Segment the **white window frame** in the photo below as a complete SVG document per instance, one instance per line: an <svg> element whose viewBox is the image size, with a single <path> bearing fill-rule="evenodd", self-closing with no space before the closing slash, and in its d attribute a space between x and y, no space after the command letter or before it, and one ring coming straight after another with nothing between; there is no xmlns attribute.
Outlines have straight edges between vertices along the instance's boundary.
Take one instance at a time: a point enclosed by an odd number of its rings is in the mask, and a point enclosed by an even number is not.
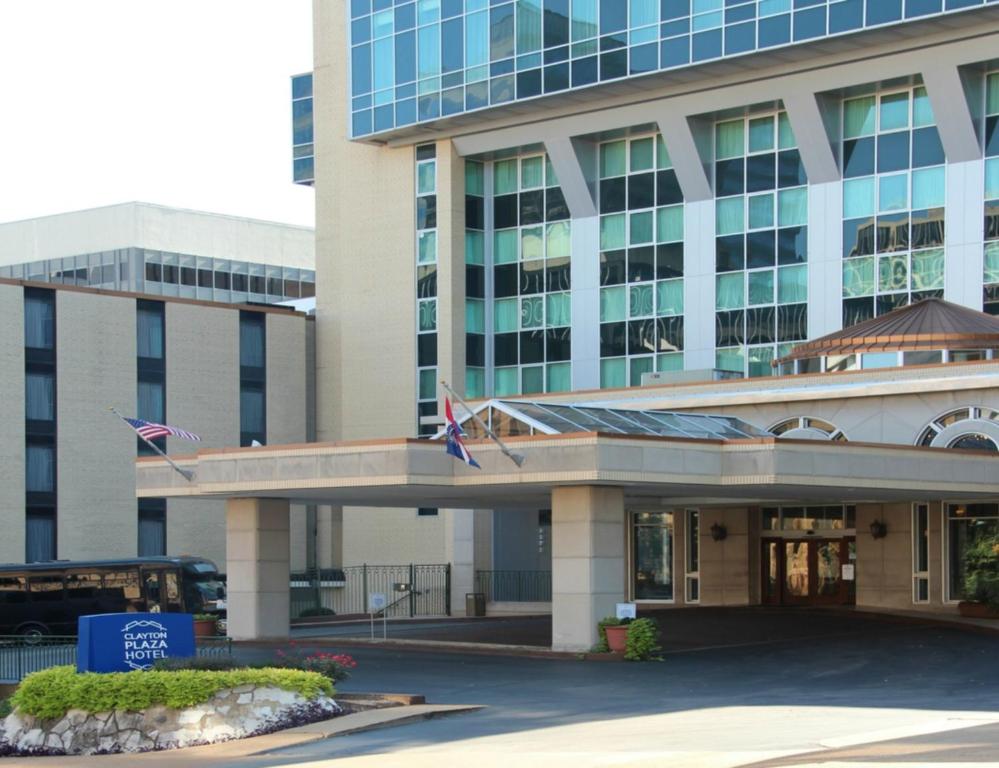
<svg viewBox="0 0 999 768"><path fill-rule="evenodd" d="M627 586L627 593L630 601L639 604L656 604L671 605L677 603L678 582L677 577L677 516L682 511L675 508L667 508L659 509L646 507L627 510L628 516L628 527L627 532L628 542L627 551L628 555ZM673 593L671 598L649 598L639 599L635 597L635 569L637 557L635 550L635 540L636 516L643 512L668 513L672 514L671 533L670 565L673 579Z"/></svg>
<svg viewBox="0 0 999 768"><path fill-rule="evenodd" d="M699 571L700 555L700 510L696 508L686 508L684 512L684 601L688 604L700 604L700 575ZM690 567L691 559L691 547L692 541L697 548L698 569L692 571ZM693 526L690 522L696 517L697 521L697 529L695 538L691 538ZM697 584L697 598L691 597L692 592L691 587L692 582Z"/></svg>

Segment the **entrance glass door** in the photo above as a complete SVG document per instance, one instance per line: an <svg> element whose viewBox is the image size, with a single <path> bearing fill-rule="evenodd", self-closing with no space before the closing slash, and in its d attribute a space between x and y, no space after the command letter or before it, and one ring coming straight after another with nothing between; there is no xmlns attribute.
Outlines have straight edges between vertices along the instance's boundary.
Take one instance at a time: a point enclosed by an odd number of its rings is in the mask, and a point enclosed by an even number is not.
<svg viewBox="0 0 999 768"><path fill-rule="evenodd" d="M846 604L854 602L853 561L850 556L854 545L854 539L845 537L833 539L765 539L763 543L762 562L762 602L770 604Z"/></svg>

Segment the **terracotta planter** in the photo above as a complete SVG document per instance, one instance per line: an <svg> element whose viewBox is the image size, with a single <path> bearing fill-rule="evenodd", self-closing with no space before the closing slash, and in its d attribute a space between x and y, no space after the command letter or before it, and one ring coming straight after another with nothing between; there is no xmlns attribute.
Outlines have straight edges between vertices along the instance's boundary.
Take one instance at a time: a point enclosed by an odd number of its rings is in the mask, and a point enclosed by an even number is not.
<svg viewBox="0 0 999 768"><path fill-rule="evenodd" d="M999 619L999 612L984 603L969 601L961 601L958 605L959 614L963 617L976 618Z"/></svg>
<svg viewBox="0 0 999 768"><path fill-rule="evenodd" d="M217 635L217 621L214 619L199 619L193 621L194 629L194 633L195 637L212 637Z"/></svg>
<svg viewBox="0 0 999 768"><path fill-rule="evenodd" d="M605 633L609 650L613 653L624 653L626 645L627 625L621 625L619 626L611 626L605 627Z"/></svg>

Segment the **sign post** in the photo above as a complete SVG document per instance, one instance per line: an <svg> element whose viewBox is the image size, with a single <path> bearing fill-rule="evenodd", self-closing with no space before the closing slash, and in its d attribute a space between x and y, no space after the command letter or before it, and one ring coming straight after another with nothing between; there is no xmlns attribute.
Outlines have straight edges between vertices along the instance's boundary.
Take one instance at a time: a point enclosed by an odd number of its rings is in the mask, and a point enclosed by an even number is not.
<svg viewBox="0 0 999 768"><path fill-rule="evenodd" d="M382 610L383 622L383 639L387 638L387 618L384 610L387 604L387 599L385 593L369 593L368 598L368 606L371 622L371 639L374 639L374 618L376 613Z"/></svg>
<svg viewBox="0 0 999 768"><path fill-rule="evenodd" d="M118 613L81 616L78 621L77 672L108 672L149 670L158 659L193 657L196 653L192 615L176 613Z"/></svg>

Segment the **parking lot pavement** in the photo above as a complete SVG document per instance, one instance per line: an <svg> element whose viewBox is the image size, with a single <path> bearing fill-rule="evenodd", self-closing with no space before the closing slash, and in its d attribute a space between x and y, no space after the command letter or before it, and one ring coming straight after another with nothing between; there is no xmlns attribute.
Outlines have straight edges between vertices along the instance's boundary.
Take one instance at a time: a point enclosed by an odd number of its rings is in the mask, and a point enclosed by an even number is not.
<svg viewBox="0 0 999 768"><path fill-rule="evenodd" d="M360 666L341 689L422 692L431 702L486 704L479 713L311 744L238 763L242 765L327 765L334 758L338 768L374 765L518 765L568 765L579 768L626 761L628 765L712 766L769 765L798 754L800 764L849 749L852 761L864 759L868 743L918 739L931 733L960 745L962 727L999 755L999 659L996 636L929 624L889 622L858 614L815 611L786 612L761 610L705 613L701 633L692 618L681 633L679 617L673 619L674 645L661 663L599 664L590 662L405 651L373 647L350 649ZM239 649L240 654L266 654L264 649Z"/></svg>

